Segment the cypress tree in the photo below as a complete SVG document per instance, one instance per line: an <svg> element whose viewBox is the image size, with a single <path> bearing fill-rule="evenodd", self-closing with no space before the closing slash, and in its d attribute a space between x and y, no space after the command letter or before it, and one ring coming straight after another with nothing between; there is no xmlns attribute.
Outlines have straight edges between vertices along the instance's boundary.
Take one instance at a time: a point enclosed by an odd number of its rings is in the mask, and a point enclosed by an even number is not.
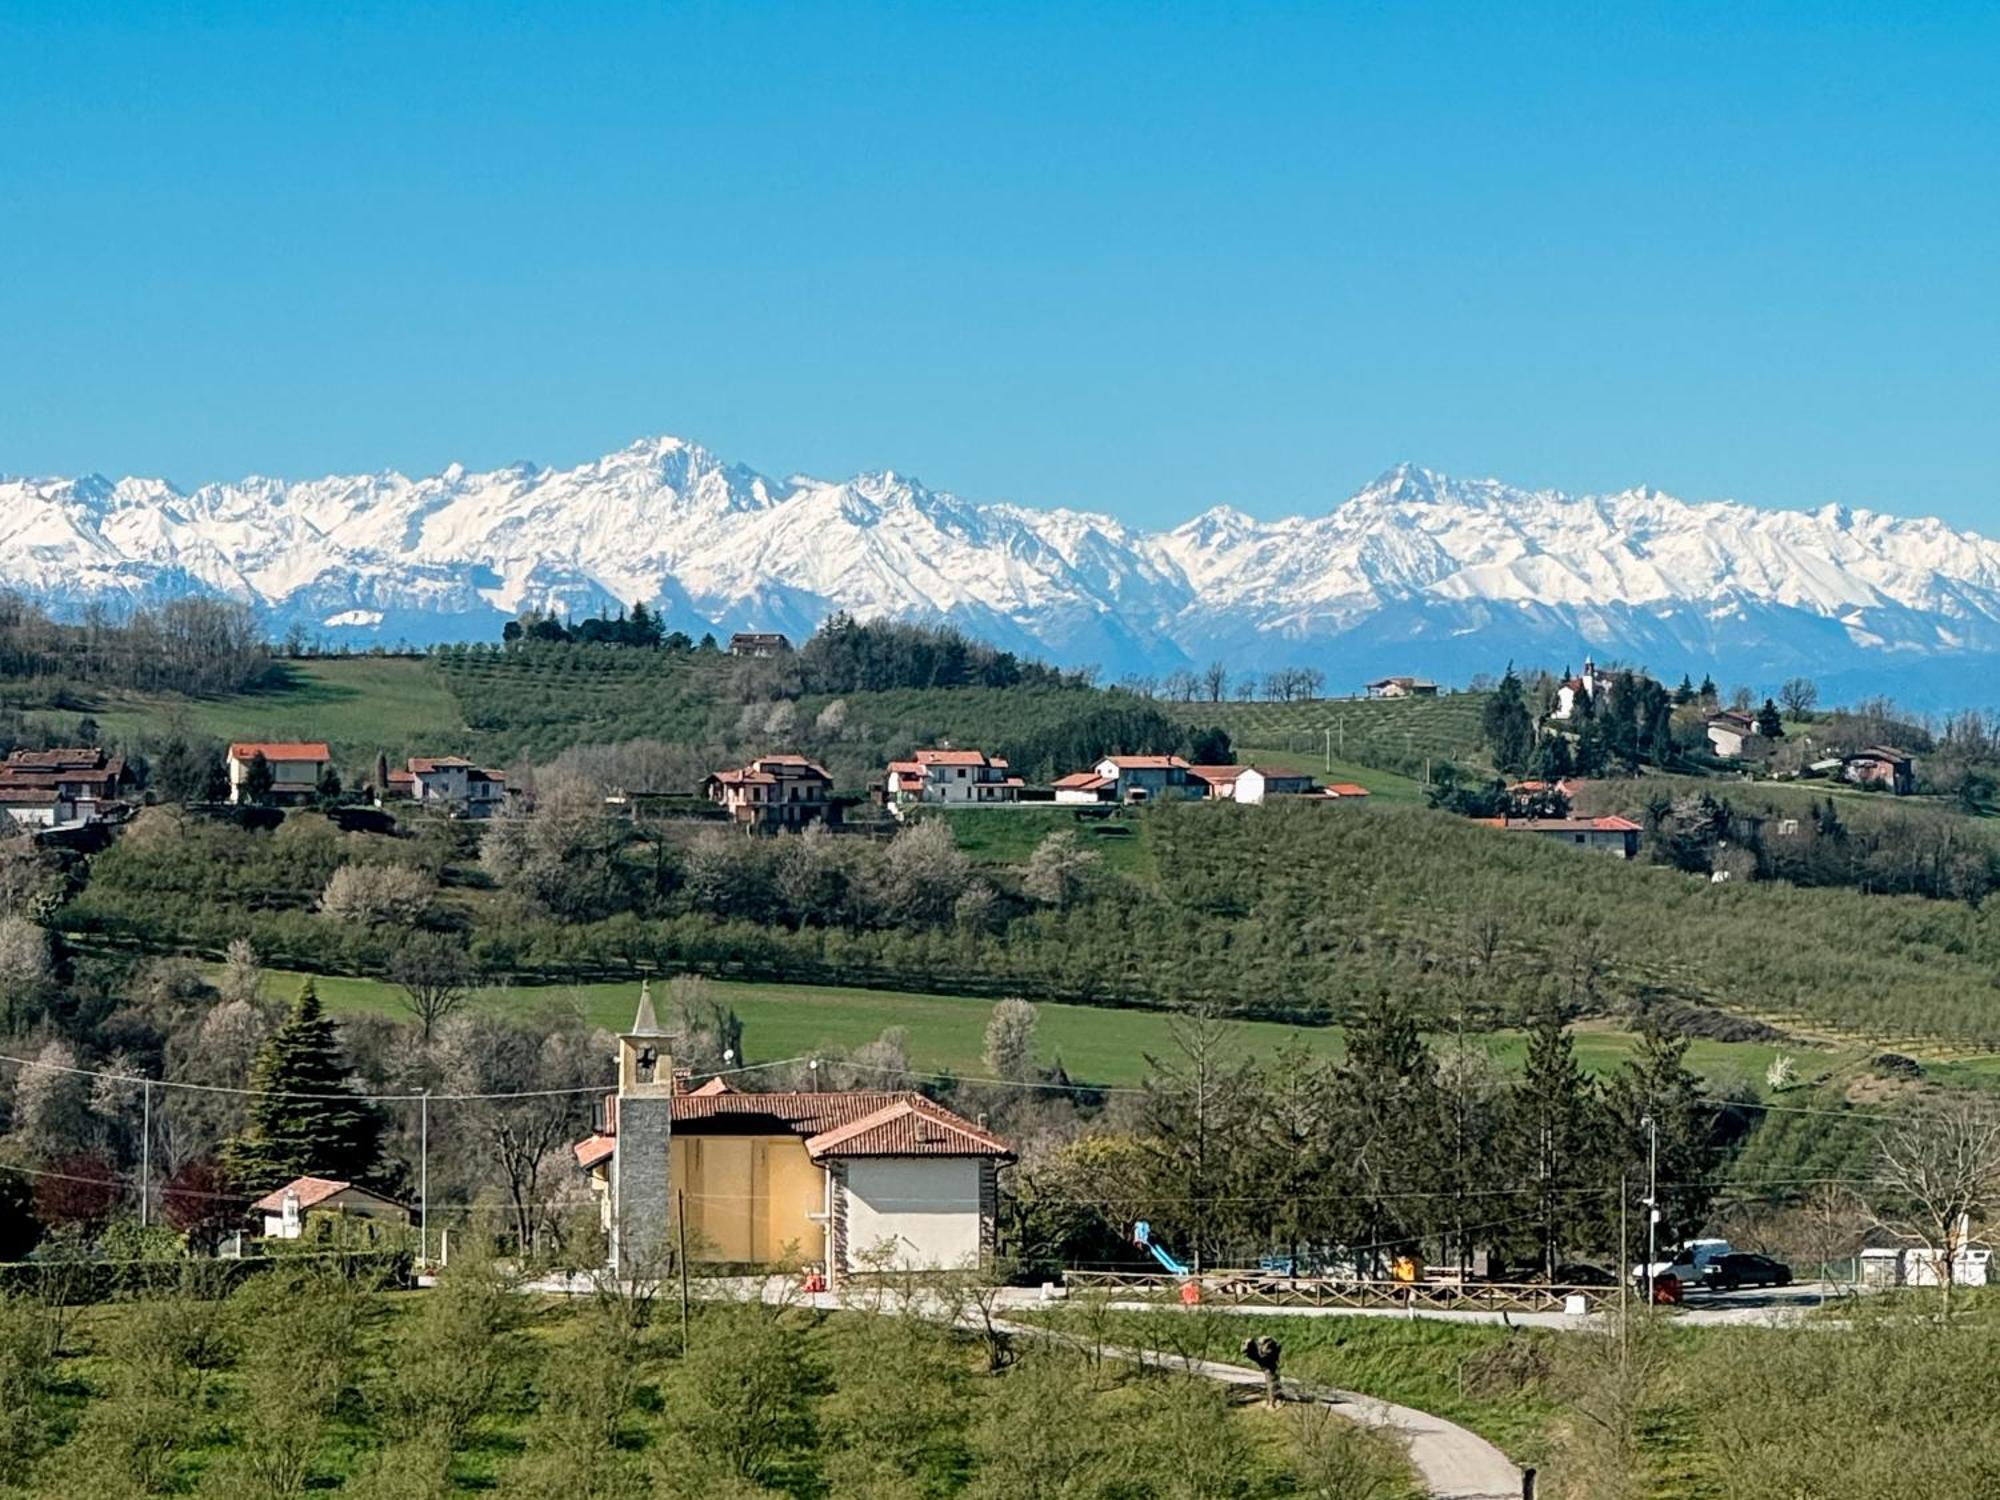
<svg viewBox="0 0 2000 1500"><path fill-rule="evenodd" d="M284 1023L262 1044L251 1072L250 1087L256 1091L244 1131L224 1145L223 1162L232 1187L245 1193L266 1193L303 1174L349 1181L380 1180L382 1119L355 1091L339 1049L334 1023L325 1015L312 981L308 978Z"/></svg>

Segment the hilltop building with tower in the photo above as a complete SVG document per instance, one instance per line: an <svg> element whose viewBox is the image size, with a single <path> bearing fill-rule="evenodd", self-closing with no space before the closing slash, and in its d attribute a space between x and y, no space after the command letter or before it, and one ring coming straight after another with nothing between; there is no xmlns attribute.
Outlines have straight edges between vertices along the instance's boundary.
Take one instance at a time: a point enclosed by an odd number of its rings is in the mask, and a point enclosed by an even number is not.
<svg viewBox="0 0 2000 1500"><path fill-rule="evenodd" d="M688 1262L742 1269L821 1265L831 1285L868 1270L974 1270L993 1254L998 1169L1014 1159L1010 1146L983 1128L916 1092L852 1091L749 1092L715 1078L697 1087L673 1067L669 1036L658 1020L644 984L632 1029L618 1039L617 1091L605 1099L597 1130L573 1149L599 1195L615 1273L635 1280L663 1275L684 1246Z"/></svg>

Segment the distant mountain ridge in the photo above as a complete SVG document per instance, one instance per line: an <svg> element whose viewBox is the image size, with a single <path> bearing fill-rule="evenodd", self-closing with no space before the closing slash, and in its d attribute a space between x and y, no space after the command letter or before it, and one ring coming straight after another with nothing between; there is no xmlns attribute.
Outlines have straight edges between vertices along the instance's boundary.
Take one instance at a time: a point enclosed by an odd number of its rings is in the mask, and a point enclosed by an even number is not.
<svg viewBox="0 0 2000 1500"><path fill-rule="evenodd" d="M1165 532L1142 532L1100 513L973 502L888 470L833 483L804 476L775 481L681 439L662 436L567 470L521 465L413 479L392 472L295 482L256 477L184 492L159 479L0 479L0 581L65 614L198 592L247 600L272 624L354 644L495 638L502 621L529 606L583 615L644 598L675 628L812 630L829 611L951 622L1000 645L1119 676L1225 659L1242 671L1295 662L1321 665L1341 688L1391 669L1459 679L1514 659L1554 662L1595 654L1761 684L1802 671L1855 691L1893 690L1912 702L1977 700L1976 677L2000 662L2000 543L1943 524L1833 506L1807 512L1679 500L1651 489L1579 497L1397 466L1324 514L1263 522L1225 505Z"/></svg>

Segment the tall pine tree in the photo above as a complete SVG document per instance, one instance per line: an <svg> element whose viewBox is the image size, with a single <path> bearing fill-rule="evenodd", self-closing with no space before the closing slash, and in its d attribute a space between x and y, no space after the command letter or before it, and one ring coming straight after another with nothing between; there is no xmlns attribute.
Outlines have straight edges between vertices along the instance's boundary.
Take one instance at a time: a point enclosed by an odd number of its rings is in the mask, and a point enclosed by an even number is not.
<svg viewBox="0 0 2000 1500"><path fill-rule="evenodd" d="M1519 1154L1518 1179L1532 1191L1534 1247L1544 1273L1552 1278L1565 1252L1597 1222L1596 1182L1602 1123L1595 1088L1575 1058L1572 1036L1553 996L1543 1002L1533 1020L1524 1066L1513 1087L1509 1103L1512 1143Z"/></svg>
<svg viewBox="0 0 2000 1500"><path fill-rule="evenodd" d="M255 1092L244 1131L225 1144L222 1161L235 1191L262 1195L303 1174L349 1181L380 1182L382 1121L372 1106L355 1092L339 1048L334 1024L326 1015L309 978L284 1023L262 1044L252 1069L250 1086Z"/></svg>

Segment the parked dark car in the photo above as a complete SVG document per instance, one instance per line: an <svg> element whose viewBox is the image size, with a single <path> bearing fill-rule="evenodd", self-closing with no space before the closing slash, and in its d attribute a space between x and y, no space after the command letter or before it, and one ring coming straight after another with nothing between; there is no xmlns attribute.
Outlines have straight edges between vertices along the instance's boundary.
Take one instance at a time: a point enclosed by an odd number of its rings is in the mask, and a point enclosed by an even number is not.
<svg viewBox="0 0 2000 1500"><path fill-rule="evenodd" d="M1743 1252L1733 1252L1717 1259L1703 1269L1702 1284L1708 1289L1728 1292L1745 1286L1782 1287L1792 1282L1792 1268L1765 1255Z"/></svg>
<svg viewBox="0 0 2000 1500"><path fill-rule="evenodd" d="M1617 1286L1617 1277L1613 1271L1595 1264L1578 1262L1558 1265L1552 1279L1552 1285L1589 1288L1602 1288Z"/></svg>

